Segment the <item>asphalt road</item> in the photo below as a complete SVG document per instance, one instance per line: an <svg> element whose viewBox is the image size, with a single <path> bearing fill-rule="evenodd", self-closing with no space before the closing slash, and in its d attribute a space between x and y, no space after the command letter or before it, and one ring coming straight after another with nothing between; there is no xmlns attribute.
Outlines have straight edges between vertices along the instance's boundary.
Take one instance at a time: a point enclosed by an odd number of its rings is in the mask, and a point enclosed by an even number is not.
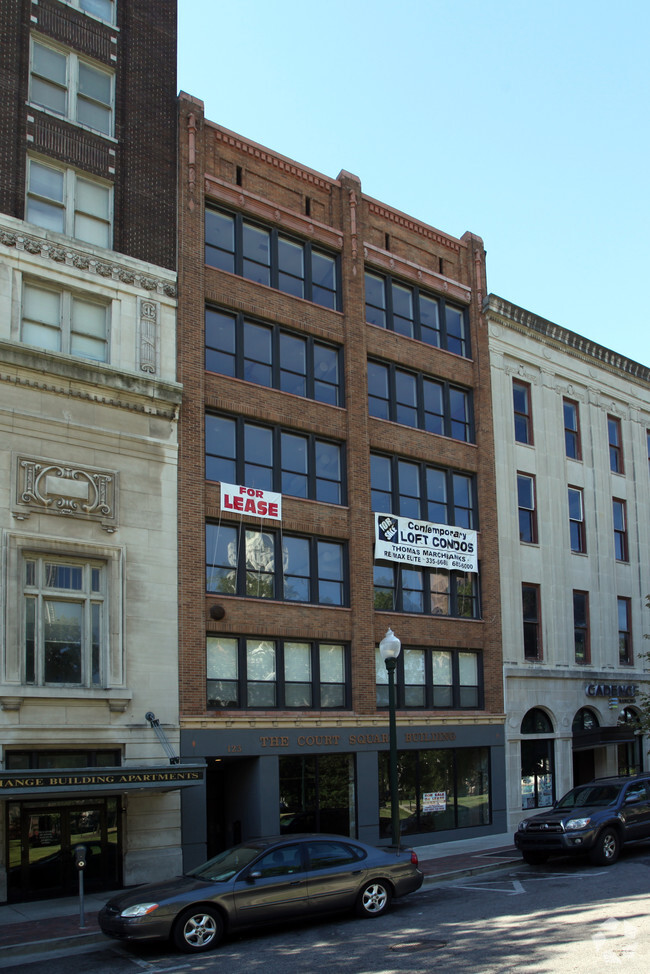
<svg viewBox="0 0 650 974"><path fill-rule="evenodd" d="M625 974L647 974L650 952L650 845L626 851L616 866L598 869L578 861L557 861L538 868L524 867L428 888L393 904L389 914L374 921L345 916L284 926L227 940L212 953L188 956L160 944L129 948L115 943L89 953L39 959L3 970L32 974L154 974L218 972L225 974L416 974L435 972L466 974L593 974L604 971Z"/></svg>

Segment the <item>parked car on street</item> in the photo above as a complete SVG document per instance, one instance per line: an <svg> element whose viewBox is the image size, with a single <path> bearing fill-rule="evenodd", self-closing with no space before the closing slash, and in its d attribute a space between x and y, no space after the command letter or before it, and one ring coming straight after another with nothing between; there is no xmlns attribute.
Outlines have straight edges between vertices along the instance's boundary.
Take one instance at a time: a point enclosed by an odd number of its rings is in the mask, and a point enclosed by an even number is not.
<svg viewBox="0 0 650 974"><path fill-rule="evenodd" d="M646 774L627 777L601 778L572 789L550 808L519 823L514 844L521 850L524 860L530 864L542 864L552 855L587 854L595 865L612 865L618 858L623 843L650 838L650 776Z"/></svg>
<svg viewBox="0 0 650 974"><path fill-rule="evenodd" d="M216 946L226 931L294 919L327 912L354 909L360 917L376 918L386 912L392 899L416 891L423 881L416 854L410 849L378 848L341 836L322 834L298 834L250 840L222 853L185 875L159 884L149 884L118 894L105 905L98 915L100 927L105 934L120 940L171 939L179 949L190 952L204 951Z"/></svg>

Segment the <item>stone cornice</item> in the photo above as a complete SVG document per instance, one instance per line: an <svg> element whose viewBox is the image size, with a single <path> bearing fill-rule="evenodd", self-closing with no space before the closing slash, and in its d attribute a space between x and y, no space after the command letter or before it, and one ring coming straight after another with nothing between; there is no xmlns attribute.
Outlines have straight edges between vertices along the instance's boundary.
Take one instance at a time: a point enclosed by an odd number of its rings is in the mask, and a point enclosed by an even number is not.
<svg viewBox="0 0 650 974"><path fill-rule="evenodd" d="M620 372L646 383L650 382L650 368L623 356L582 336L519 307L494 294L490 294L485 300L484 311L492 316L493 321L506 327L515 327L523 333L530 332L561 345L577 356L614 372Z"/></svg>
<svg viewBox="0 0 650 974"><path fill-rule="evenodd" d="M149 294L156 293L171 298L176 298L177 292L174 273L171 280L144 269L136 269L129 260L121 261L111 250L99 255L70 243L68 238L57 235L57 239L38 235L23 229L25 225L18 221L12 221L15 225L8 224L4 216L0 225L0 245L9 249L39 257L44 261L75 268L108 281L112 281L139 289Z"/></svg>
<svg viewBox="0 0 650 974"><path fill-rule="evenodd" d="M180 722L181 730L199 729L222 730L240 730L257 729L276 730L280 728L297 728L307 733L312 732L317 733L325 728L355 729L360 728L388 728L388 715L370 715L366 717L345 715L339 713L297 716L261 714L244 714L234 712L230 714L181 715ZM417 727L467 726L504 725L505 714L488 714L483 712L463 713L455 712L437 716L413 715L406 716L399 714L395 717L397 725L402 728Z"/></svg>

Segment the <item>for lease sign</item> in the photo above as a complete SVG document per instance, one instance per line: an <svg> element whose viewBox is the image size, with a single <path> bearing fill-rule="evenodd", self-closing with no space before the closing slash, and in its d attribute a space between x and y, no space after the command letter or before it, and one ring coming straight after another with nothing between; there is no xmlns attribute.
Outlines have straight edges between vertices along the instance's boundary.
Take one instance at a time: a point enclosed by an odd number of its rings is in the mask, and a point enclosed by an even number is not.
<svg viewBox="0 0 650 974"><path fill-rule="evenodd" d="M238 512L265 519L281 520L281 509L282 497L280 493L265 491L240 485L221 483L221 505L223 510Z"/></svg>
<svg viewBox="0 0 650 974"><path fill-rule="evenodd" d="M439 524L386 514L375 513L375 560L390 560L419 566L478 573L477 532L456 526Z"/></svg>

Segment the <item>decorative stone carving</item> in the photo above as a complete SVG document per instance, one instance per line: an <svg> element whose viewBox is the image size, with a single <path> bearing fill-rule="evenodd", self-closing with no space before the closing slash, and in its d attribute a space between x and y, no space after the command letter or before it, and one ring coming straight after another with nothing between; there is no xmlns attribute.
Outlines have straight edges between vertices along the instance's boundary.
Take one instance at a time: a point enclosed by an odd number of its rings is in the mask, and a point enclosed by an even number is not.
<svg viewBox="0 0 650 974"><path fill-rule="evenodd" d="M157 370L158 357L159 331L158 327L159 307L156 301L145 299L139 299L139 366L141 371L151 374L156 374Z"/></svg>
<svg viewBox="0 0 650 974"><path fill-rule="evenodd" d="M24 520L33 512L44 513L96 521L100 523L103 529L111 533L117 529L117 512L116 508L118 476L117 472L40 458L14 454L14 472L13 483L15 491L13 514L16 519Z"/></svg>

